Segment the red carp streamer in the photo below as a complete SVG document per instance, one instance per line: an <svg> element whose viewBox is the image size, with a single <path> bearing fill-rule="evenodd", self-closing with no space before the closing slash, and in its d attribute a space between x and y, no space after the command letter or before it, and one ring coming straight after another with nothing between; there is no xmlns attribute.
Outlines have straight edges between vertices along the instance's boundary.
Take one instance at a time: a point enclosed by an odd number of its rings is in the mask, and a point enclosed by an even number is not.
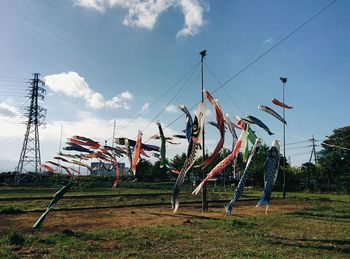
<svg viewBox="0 0 350 259"><path fill-rule="evenodd" d="M116 163L116 178L114 182L113 187L116 188L120 177L120 168L119 163Z"/></svg>
<svg viewBox="0 0 350 259"><path fill-rule="evenodd" d="M216 116L217 125L220 133L220 139L212 154L207 158L203 161L203 165L206 166L210 164L215 158L222 148L224 144L225 128L224 123L224 119L222 110L217 100L214 99L207 90L204 90L204 94L209 101L211 103L215 110Z"/></svg>
<svg viewBox="0 0 350 259"><path fill-rule="evenodd" d="M220 162L212 169L210 173L208 173L206 177L198 186L192 193L193 194L197 195L198 193L207 181L220 173L230 162L233 158L237 156L238 153L243 141L247 138L248 134L248 132L244 130L243 130L232 152L225 158Z"/></svg>
<svg viewBox="0 0 350 259"><path fill-rule="evenodd" d="M45 164L41 164L40 167L44 168L51 172L58 172L56 170L49 166Z"/></svg>
<svg viewBox="0 0 350 259"><path fill-rule="evenodd" d="M142 134L143 133L139 130L136 143L135 145L134 156L132 162L132 171L135 176L136 173L136 167L139 161L139 159L141 151Z"/></svg>
<svg viewBox="0 0 350 259"><path fill-rule="evenodd" d="M274 98L272 99L272 103L278 106L288 109L292 109L293 107L283 103L283 102L280 101Z"/></svg>

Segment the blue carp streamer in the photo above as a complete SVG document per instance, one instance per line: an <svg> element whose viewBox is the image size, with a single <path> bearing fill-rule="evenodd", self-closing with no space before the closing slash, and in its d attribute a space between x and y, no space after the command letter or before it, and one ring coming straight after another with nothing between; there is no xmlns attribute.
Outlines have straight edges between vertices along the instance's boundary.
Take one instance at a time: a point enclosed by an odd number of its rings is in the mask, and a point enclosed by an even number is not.
<svg viewBox="0 0 350 259"><path fill-rule="evenodd" d="M279 167L280 159L280 150L279 141L274 140L276 141L273 141L272 145L268 151L267 158L264 165L264 190L261 199L258 201L257 206L267 204L265 213L267 213L268 208L272 191L275 181L276 181Z"/></svg>
<svg viewBox="0 0 350 259"><path fill-rule="evenodd" d="M255 141L255 142L247 162L245 169L232 198L230 202L225 206L226 214L227 215L231 215L235 202L238 201L241 196L243 192L246 180L248 178L249 172L253 164L254 164L253 161L262 143L262 140L258 137Z"/></svg>

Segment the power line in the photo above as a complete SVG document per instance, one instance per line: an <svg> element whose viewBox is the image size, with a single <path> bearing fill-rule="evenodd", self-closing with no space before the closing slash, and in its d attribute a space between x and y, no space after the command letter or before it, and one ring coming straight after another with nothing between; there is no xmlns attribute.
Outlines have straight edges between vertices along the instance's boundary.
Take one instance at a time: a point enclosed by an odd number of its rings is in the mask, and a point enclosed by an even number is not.
<svg viewBox="0 0 350 259"><path fill-rule="evenodd" d="M192 73L199 64L199 62L198 62L194 65L193 65L191 69L187 72L178 80L172 85L161 95L151 104L150 104L148 108L141 112L132 120L128 123L127 124L124 128L126 129L128 126L134 122L145 113L151 109L159 100L165 96L179 84L180 84L181 81L185 79L188 75Z"/></svg>
<svg viewBox="0 0 350 259"><path fill-rule="evenodd" d="M12 78L4 78L0 77L0 81L9 82L28 82L28 79L24 79Z"/></svg>
<svg viewBox="0 0 350 259"><path fill-rule="evenodd" d="M192 77L195 71L194 69L193 71L189 77L180 88L176 93L168 102L162 110L149 122L147 126L146 126L140 131L143 131L149 127L161 114L162 113L164 112L167 106L171 104L171 103L181 92L187 84Z"/></svg>
<svg viewBox="0 0 350 259"><path fill-rule="evenodd" d="M265 52L256 58L250 63L244 67L230 78L212 92L213 93L217 92L219 90L250 67L256 63L265 56L280 45L289 38L309 23L320 15L336 2L338 0L334 0L331 2L318 12L312 16L294 30L288 34L279 41Z"/></svg>
<svg viewBox="0 0 350 259"><path fill-rule="evenodd" d="M10 76L4 75L0 75L0 79L4 79L15 80L27 80L27 81L31 79L24 77Z"/></svg>
<svg viewBox="0 0 350 259"><path fill-rule="evenodd" d="M243 112L239 105L235 101L232 96L229 92L225 87L223 87L224 91L225 91L226 95L230 100L238 109L242 115L246 112ZM206 67L210 73L212 75L219 85L221 85L221 83L217 76L215 74L209 67L205 62ZM259 133L260 136L261 134L261 132L259 128L256 128L255 131Z"/></svg>
<svg viewBox="0 0 350 259"><path fill-rule="evenodd" d="M335 0L331 2L318 12L312 16L294 30L288 34L279 41L269 49L265 52L256 58L254 60L244 67L230 78L220 85L213 91L211 92L212 94L218 91L235 78L241 74L265 56L284 42L301 29L309 23L320 15L336 2L338 0ZM185 115L182 114L164 127L165 128L167 128L178 120L183 116ZM191 110L199 103L197 103L191 107L190 110ZM306 138L299 137L297 138L304 139Z"/></svg>
<svg viewBox="0 0 350 259"><path fill-rule="evenodd" d="M334 145L322 142L321 145L325 145L331 147L337 148L345 150L350 151L350 148L343 147L338 145Z"/></svg>
<svg viewBox="0 0 350 259"><path fill-rule="evenodd" d="M27 89L27 85L23 84L25 85L11 85L7 84L5 85L0 85L0 91L26 91Z"/></svg>
<svg viewBox="0 0 350 259"><path fill-rule="evenodd" d="M286 143L286 145L293 145L307 142L310 140L302 140L304 141L299 141L290 143Z"/></svg>
<svg viewBox="0 0 350 259"><path fill-rule="evenodd" d="M296 136L294 135L286 134L286 136L292 138L296 139L300 139L309 141L309 139L304 137ZM277 135L283 135L283 133L277 132L274 133Z"/></svg>
<svg viewBox="0 0 350 259"><path fill-rule="evenodd" d="M237 108L240 112L242 115L243 113L243 112L239 105L237 104L231 95L224 86L223 88L224 90L227 95L231 101ZM215 80L217 81L218 85L221 85L221 83L217 76L215 74L210 68L207 64L208 63L204 62L205 65L208 70Z"/></svg>
<svg viewBox="0 0 350 259"><path fill-rule="evenodd" d="M306 146L298 147L288 148L288 150L302 149L308 148L312 146L308 145Z"/></svg>
<svg viewBox="0 0 350 259"><path fill-rule="evenodd" d="M213 94L218 91L222 88L227 84L235 78L241 74L265 56L284 42L309 23L320 15L336 2L338 0L335 0L331 2L318 12L312 16L307 20L295 29L284 37L274 45L247 65L244 67L230 78L223 83L218 86L215 90L211 92ZM182 117L185 116L182 114L176 118L165 126L164 129L169 127L170 126ZM191 110L198 105L198 101L196 104L189 108ZM139 117L144 113L142 113L133 120L134 121ZM302 139L306 139L307 138L297 137L296 138ZM163 95L156 100L158 101ZM287 135L294 138L295 136ZM126 127L130 125L130 123L128 123ZM145 142L147 142L151 139L149 139Z"/></svg>
<svg viewBox="0 0 350 259"><path fill-rule="evenodd" d="M309 150L308 152L299 153L295 154L289 154L289 156L293 157L298 156L310 154Z"/></svg>

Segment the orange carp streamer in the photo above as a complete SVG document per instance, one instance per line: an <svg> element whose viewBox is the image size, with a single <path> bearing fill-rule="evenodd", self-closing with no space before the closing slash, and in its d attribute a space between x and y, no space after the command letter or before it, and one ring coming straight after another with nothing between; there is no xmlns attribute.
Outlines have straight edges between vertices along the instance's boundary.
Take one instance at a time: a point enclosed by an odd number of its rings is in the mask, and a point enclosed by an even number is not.
<svg viewBox="0 0 350 259"><path fill-rule="evenodd" d="M142 137L142 133L139 129L137 139L135 146L134 155L132 162L132 171L135 176L136 173L136 167L139 161L141 150Z"/></svg>
<svg viewBox="0 0 350 259"><path fill-rule="evenodd" d="M292 109L293 107L283 103L283 102L280 101L274 98L272 99L272 103L278 106L288 109Z"/></svg>

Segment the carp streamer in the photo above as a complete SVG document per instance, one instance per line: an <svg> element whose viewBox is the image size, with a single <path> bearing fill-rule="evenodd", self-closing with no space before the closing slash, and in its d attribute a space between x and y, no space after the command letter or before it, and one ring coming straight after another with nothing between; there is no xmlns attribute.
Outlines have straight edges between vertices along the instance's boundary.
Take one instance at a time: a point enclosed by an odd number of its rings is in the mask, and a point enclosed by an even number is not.
<svg viewBox="0 0 350 259"><path fill-rule="evenodd" d="M248 132L245 130L243 130L240 135L240 136L237 141L233 150L228 156L221 161L208 173L206 177L198 186L192 193L193 194L197 195L201 189L207 181L220 173L231 161L234 157L236 157L242 144L242 142L244 142L248 135Z"/></svg>
<svg viewBox="0 0 350 259"><path fill-rule="evenodd" d="M182 168L178 176L174 187L172 196L171 200L172 206L175 214L179 206L179 195L181 187L184 181L185 176L189 169L192 167L196 160L198 152L201 148L202 135L204 123L205 107L204 102L200 102L199 106L198 106L194 120L191 137L188 148L187 155L186 159Z"/></svg>
<svg viewBox="0 0 350 259"><path fill-rule="evenodd" d="M213 161L218 154L222 148L224 144L225 132L225 123L223 113L221 108L217 100L214 99L207 90L203 90L204 94L214 108L215 109L216 117L216 124L218 129L220 133L220 138L212 154L207 158L203 161L203 163L204 167L208 165L213 162Z"/></svg>
<svg viewBox="0 0 350 259"><path fill-rule="evenodd" d="M265 212L267 215L267 212L269 205L272 189L277 178L280 160L280 146L279 141L275 140L272 143L272 145L268 151L267 158L265 162L263 171L264 175L264 190L261 198L258 202L256 206L257 208L258 206L266 204L266 208Z"/></svg>
<svg viewBox="0 0 350 259"><path fill-rule="evenodd" d="M248 177L250 171L253 164L253 160L254 160L262 143L262 140L258 138L256 140L249 157L244 171L239 182L231 200L225 207L226 213L227 215L231 215L234 204L238 201L242 194L244 189L245 183Z"/></svg>

